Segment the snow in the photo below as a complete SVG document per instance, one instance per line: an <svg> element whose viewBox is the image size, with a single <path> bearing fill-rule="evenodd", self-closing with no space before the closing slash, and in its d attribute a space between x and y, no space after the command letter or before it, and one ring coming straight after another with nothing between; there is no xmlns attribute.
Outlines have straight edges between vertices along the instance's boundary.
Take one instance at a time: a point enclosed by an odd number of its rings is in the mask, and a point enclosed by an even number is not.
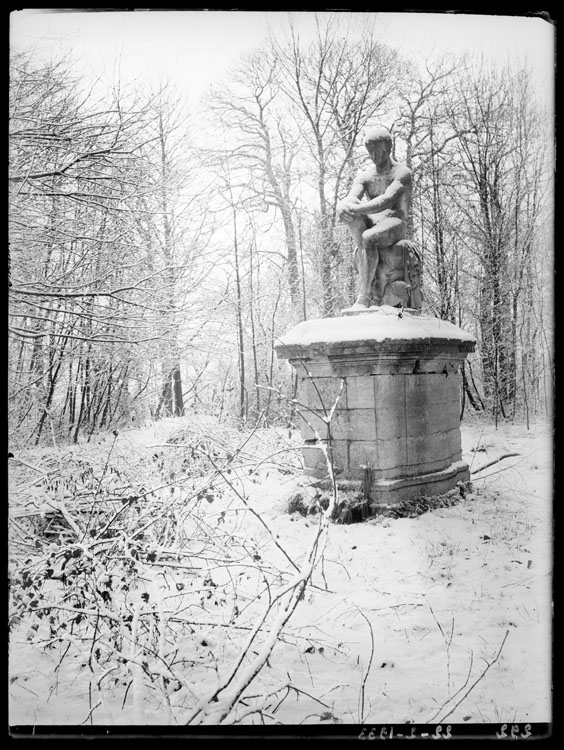
<svg viewBox="0 0 564 750"><path fill-rule="evenodd" d="M363 342L367 341L380 342L388 340L424 340L435 339L474 342L475 338L470 334L449 322L427 315L414 315L405 311L400 315L399 309L389 306L382 306L355 316L346 315L339 317L308 320L300 323L280 338L276 348L287 346L305 346L315 344L349 342Z"/></svg>
<svg viewBox="0 0 564 750"><path fill-rule="evenodd" d="M475 480L475 499L469 498L454 507L434 511L414 519L376 520L357 525L332 527L324 568L332 593L315 593L308 604L296 613L293 627L315 639L323 633L329 643L341 642L347 652L306 656L294 667L302 676L304 688L329 701L332 710L344 723L358 723L358 689L369 660L370 638L361 611L370 618L377 646L373 665L366 684L371 703L368 721L381 723L428 722L441 718L434 713L464 682L472 663L472 681L497 652L507 629L509 634L499 662L448 720L453 722L550 721L550 601L551 589L550 464L546 435L505 428L500 435L489 429L481 435L482 445L489 445L487 455L502 454L506 446L519 449L523 457L510 461L511 468L490 468L486 495L479 497L486 480ZM481 429L464 429L465 457L472 464L470 449L478 443ZM288 670L288 656L280 659Z"/></svg>
<svg viewBox="0 0 564 750"><path fill-rule="evenodd" d="M459 503L412 518L376 517L358 525L331 524L327 545L308 588L267 663L247 692L253 696L275 696L261 700L266 721L286 723L436 723L447 715L450 723L551 722L552 447L550 430L547 424L495 426L471 421L462 424L463 457L472 470L472 490ZM89 697L90 672L87 662L90 645L77 642L62 660L62 650L43 651L27 637L30 624L24 619L10 637L10 724L81 724L99 700L88 721L97 724L183 724L187 707L171 693L170 705L149 699L139 690L123 699L129 677L118 669L102 683L107 688ZM289 460L266 460L274 448L298 447L297 437L272 429L260 431L246 447L255 461L266 458L256 475L234 469L233 487L245 497L248 508L236 507L237 496L228 492L211 504L202 503L209 525L223 513L230 532L244 534L249 548L260 551L261 563L286 568L285 585L295 573L273 542L273 536L295 562L300 563L318 527L318 516L286 512L290 497L310 482L299 472L299 453L288 452ZM248 631L202 625L191 635L186 632L175 645L187 665L180 675L193 695L192 708L217 686L216 668L226 676ZM119 436L114 451L137 457L182 428L197 431L192 420L173 420ZM248 576L237 579L242 626L256 623L262 602L254 598L264 587L248 567ZM160 567L146 584L154 608L155 592L161 586L161 608L180 596L174 585L190 585L190 573L181 567L167 572L165 588ZM210 570L218 592L226 592L232 571L219 563ZM168 673L159 657L153 657L154 674L164 679ZM38 448L20 456L30 463L38 462ZM507 453L519 454L480 470L482 466ZM243 723L259 722L257 713L242 718ZM86 445L72 450L96 451Z"/></svg>

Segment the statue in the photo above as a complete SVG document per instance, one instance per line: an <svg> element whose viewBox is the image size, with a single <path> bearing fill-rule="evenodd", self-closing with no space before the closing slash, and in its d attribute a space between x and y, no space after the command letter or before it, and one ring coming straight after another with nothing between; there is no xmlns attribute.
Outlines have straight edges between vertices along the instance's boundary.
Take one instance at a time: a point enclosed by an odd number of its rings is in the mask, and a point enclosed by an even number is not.
<svg viewBox="0 0 564 750"><path fill-rule="evenodd" d="M421 292L420 288L421 260L414 243L405 239L407 217L410 209L412 185L410 169L391 158L392 140L390 133L383 127L369 129L365 139L365 146L374 165L357 175L349 193L337 206L338 219L347 224L357 246L355 254L355 265L358 275L358 296L352 309L361 309L384 304L421 310ZM364 195L368 200L362 202Z"/></svg>

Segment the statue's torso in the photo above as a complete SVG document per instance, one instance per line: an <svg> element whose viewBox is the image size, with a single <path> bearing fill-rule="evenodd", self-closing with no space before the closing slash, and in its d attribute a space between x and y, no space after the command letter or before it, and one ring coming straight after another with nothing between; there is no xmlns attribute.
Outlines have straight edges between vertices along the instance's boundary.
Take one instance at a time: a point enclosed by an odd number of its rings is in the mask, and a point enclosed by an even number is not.
<svg viewBox="0 0 564 750"><path fill-rule="evenodd" d="M371 199L377 197L383 194L394 181L409 174L407 168L401 164L393 163L388 171L382 173L378 173L375 166L369 169L365 174L364 185L366 198ZM398 197L393 205L384 210L374 214L369 215L373 221L380 220L387 216L406 220L410 209L411 189L409 183Z"/></svg>

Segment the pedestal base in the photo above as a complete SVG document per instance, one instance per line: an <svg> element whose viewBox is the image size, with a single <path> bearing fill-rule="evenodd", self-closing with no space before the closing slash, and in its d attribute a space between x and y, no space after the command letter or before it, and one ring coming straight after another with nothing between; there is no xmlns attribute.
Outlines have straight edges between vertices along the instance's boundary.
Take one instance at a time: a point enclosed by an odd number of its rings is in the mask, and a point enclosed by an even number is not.
<svg viewBox="0 0 564 750"><path fill-rule="evenodd" d="M305 473L322 479L328 475L327 452L339 483L356 482L366 493L372 505L392 505L423 495L443 494L469 478L468 466L461 460L459 367L475 345L474 338L450 323L426 316L380 308L360 315L304 322L285 335L276 348L279 357L287 357L298 374L299 425L304 442Z"/></svg>
<svg viewBox="0 0 564 750"><path fill-rule="evenodd" d="M417 497L441 495L456 487L459 482L467 482L470 478L469 466L461 460L451 464L445 470L394 480L377 480L373 482L368 496L373 506L387 507L411 500Z"/></svg>

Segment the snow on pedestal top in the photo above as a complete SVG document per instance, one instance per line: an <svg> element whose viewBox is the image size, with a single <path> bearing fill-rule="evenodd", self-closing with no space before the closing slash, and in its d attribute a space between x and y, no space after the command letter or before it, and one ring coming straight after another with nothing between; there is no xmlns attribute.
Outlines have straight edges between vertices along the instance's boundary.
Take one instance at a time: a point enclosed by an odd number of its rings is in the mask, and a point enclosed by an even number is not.
<svg viewBox="0 0 564 750"><path fill-rule="evenodd" d="M279 338L275 346L277 350L287 347L306 346L318 344L326 344L374 342L411 340L444 340L475 343L475 337L451 323L428 315L413 315L405 311L400 315L400 309L388 306L382 306L374 311L370 310L359 315L308 320L301 323Z"/></svg>

